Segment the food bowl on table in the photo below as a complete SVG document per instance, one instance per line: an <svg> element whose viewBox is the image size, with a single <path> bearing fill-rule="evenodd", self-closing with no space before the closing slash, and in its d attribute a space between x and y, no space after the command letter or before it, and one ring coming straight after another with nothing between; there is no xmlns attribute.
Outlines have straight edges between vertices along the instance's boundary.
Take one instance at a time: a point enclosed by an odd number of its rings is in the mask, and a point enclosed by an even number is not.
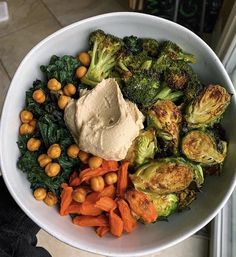
<svg viewBox="0 0 236 257"><path fill-rule="evenodd" d="M34 47L25 57L18 68L11 83L2 112L1 127L1 167L4 180L12 196L27 215L42 228L55 237L71 246L84 250L108 256L140 256L160 251L176 244L192 235L212 220L227 201L234 188L235 182L235 176L236 158L234 157L236 145L236 134L234 130L236 123L235 115L236 109L236 101L234 88L223 66L215 54L206 43L188 29L167 20L143 14L123 12L125 13L113 13L101 15L77 22L62 29L49 36ZM19 124L20 126L19 113L24 108L25 91L31 87L33 80L42 78L42 74L39 69L40 65L47 63L52 55L75 55L80 51L87 50L88 34L97 29L101 29L108 33L121 37L132 35L140 37L154 38L158 40L170 40L176 43L186 51L195 55L197 59L194 69L204 84L222 84L229 92L233 94L231 103L224 115L223 123L229 144L227 157L220 176L207 177L202 192L198 196L197 200L193 202L189 211L174 214L169 217L169 222L158 222L154 224L144 225L140 224L132 234L125 234L119 239L109 236L101 238L97 236L92 228L86 228L73 225L69 216L60 217L57 208L50 208L35 200L26 177L16 166L19 155L19 151L16 143L18 138Z"/></svg>

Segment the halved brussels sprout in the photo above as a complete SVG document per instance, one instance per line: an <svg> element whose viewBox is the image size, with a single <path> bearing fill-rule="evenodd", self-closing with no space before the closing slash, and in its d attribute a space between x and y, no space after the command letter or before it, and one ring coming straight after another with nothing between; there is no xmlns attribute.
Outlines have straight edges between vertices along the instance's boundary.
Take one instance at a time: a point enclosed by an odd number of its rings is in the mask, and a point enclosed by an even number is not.
<svg viewBox="0 0 236 257"><path fill-rule="evenodd" d="M229 93L227 92L225 88L219 85L209 85L202 93L197 100L192 102L186 109L185 118L187 122L189 127L194 128L198 128L203 127L210 126L219 121L219 120L226 109L230 102L231 97Z"/></svg>
<svg viewBox="0 0 236 257"><path fill-rule="evenodd" d="M159 136L165 140L170 141L172 141L175 148L177 148L179 141L179 126L182 120L182 116L180 111L178 107L171 101L167 100L158 100L151 108L148 112L148 126L150 127L154 127L157 131L157 136Z"/></svg>
<svg viewBox="0 0 236 257"><path fill-rule="evenodd" d="M163 158L165 159L160 159L142 166L133 174L130 177L136 189L146 192L153 192L159 194L165 194L177 192L183 190L189 186L191 182L195 180L199 187L204 180L194 179L196 178L195 174L202 174L202 168L198 165L194 165L186 161L182 158Z"/></svg>
<svg viewBox="0 0 236 257"><path fill-rule="evenodd" d="M172 194L169 194L159 195L155 193L149 192L150 193L146 193L152 200L154 204L158 214L158 218L163 217L167 217L170 215L177 209L179 200L176 194L170 193Z"/></svg>
<svg viewBox="0 0 236 257"><path fill-rule="evenodd" d="M223 162L226 156L227 148L227 143L224 141L219 142L221 143L222 152L218 151L216 142L213 136L210 132L206 131L194 130L186 134L182 142L182 151L185 156L190 160L200 163L203 165L213 165L218 164Z"/></svg>
<svg viewBox="0 0 236 257"><path fill-rule="evenodd" d="M149 160L154 158L155 153L157 149L157 144L156 140L155 131L153 130L146 130L148 131L142 130L139 135L134 141L128 151L127 155L125 159L129 161L131 165L138 166L142 164L143 164Z"/></svg>

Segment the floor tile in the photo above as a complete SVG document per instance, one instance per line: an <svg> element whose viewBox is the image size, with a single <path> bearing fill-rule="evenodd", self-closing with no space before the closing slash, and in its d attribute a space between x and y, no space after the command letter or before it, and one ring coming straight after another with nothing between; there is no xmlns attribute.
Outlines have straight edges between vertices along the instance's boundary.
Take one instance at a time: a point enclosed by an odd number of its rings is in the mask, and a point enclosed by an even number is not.
<svg viewBox="0 0 236 257"><path fill-rule="evenodd" d="M4 36L5 35L26 27L36 23L43 20L47 19L51 17L51 13L50 12L40 0L8 0L7 3L8 3L8 7L10 19L8 21L2 22L0 24L0 36Z"/></svg>
<svg viewBox="0 0 236 257"><path fill-rule="evenodd" d="M47 36L52 33L61 28L60 27L57 22L54 18L49 18L19 31L0 38L0 53L1 59L7 71L12 78L20 62L29 50L40 41Z"/></svg>
<svg viewBox="0 0 236 257"><path fill-rule="evenodd" d="M127 11L128 9L128 1L126 0L99 0L101 1L91 0L82 1L74 0L70 0L70 4L69 5L67 1L53 0L43 0L43 1L57 18L62 25L65 26L72 23L85 18L104 13L112 12L117 11Z"/></svg>
<svg viewBox="0 0 236 257"><path fill-rule="evenodd" d="M0 98L0 115L1 113L5 97L6 94L10 83L10 79L7 73L1 63L0 64L0 77L1 81L0 86L0 93L1 91Z"/></svg>

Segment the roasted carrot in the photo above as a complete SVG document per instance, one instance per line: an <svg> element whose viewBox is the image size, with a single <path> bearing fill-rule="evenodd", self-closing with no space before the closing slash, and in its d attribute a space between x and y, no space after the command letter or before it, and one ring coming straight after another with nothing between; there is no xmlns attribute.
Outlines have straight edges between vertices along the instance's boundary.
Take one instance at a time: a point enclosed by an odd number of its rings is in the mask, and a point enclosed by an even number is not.
<svg viewBox="0 0 236 257"><path fill-rule="evenodd" d="M101 226L97 228L96 231L97 235L100 237L102 237L109 232L110 228L109 226Z"/></svg>
<svg viewBox="0 0 236 257"><path fill-rule="evenodd" d="M103 168L109 171L109 172L113 171L117 171L118 169L118 163L117 161L109 160L103 160L102 164L102 168Z"/></svg>
<svg viewBox="0 0 236 257"><path fill-rule="evenodd" d="M68 207L67 208L65 212L65 215L70 214L81 214L81 203L75 202L77 201L72 201Z"/></svg>
<svg viewBox="0 0 236 257"><path fill-rule="evenodd" d="M99 197L104 197L106 196L111 198L114 199L116 194L116 189L114 185L110 185L106 187L99 193Z"/></svg>
<svg viewBox="0 0 236 257"><path fill-rule="evenodd" d="M117 195L122 198L124 198L126 189L127 189L128 183L128 169L129 163L128 161L124 161L121 165L118 172L117 190Z"/></svg>
<svg viewBox="0 0 236 257"><path fill-rule="evenodd" d="M106 196L103 197L102 197L97 201L96 202L95 207L96 207L104 211L109 212L111 210L116 208L117 206L116 202L110 197Z"/></svg>
<svg viewBox="0 0 236 257"><path fill-rule="evenodd" d="M99 168L93 169L88 168L80 172L79 179L80 177L80 183L82 183L84 181L88 181L92 178L98 176L102 176L107 173L110 172L100 167Z"/></svg>
<svg viewBox="0 0 236 257"><path fill-rule="evenodd" d="M139 216L145 223L149 223L154 222L157 218L158 215L155 207L153 203L149 197L144 193L136 190L132 190L127 192L127 197L126 197L129 203L131 210Z"/></svg>
<svg viewBox="0 0 236 257"><path fill-rule="evenodd" d="M64 216L65 214L66 216L66 211L68 207L72 201L72 196L73 188L68 186L63 185L65 186L64 187L61 193L61 198L60 211L60 215Z"/></svg>
<svg viewBox="0 0 236 257"><path fill-rule="evenodd" d="M108 226L108 218L106 216L102 215L96 217L87 215L79 215L81 216L77 216L73 219L73 223L80 226L99 226L97 227L104 226Z"/></svg>
<svg viewBox="0 0 236 257"><path fill-rule="evenodd" d="M80 183L80 179L77 171L74 171L71 175L69 180L69 184L70 186L75 187L79 185Z"/></svg>
<svg viewBox="0 0 236 257"><path fill-rule="evenodd" d="M123 231L123 227L124 225L122 219L113 211L115 210L111 210L109 213L109 220L110 230L112 234L118 237L120 237L122 235Z"/></svg>
<svg viewBox="0 0 236 257"><path fill-rule="evenodd" d="M124 223L124 230L129 233L133 231L135 228L137 224L137 222L136 220L131 213L131 211L126 201L122 199L119 199L117 202L121 217Z"/></svg>

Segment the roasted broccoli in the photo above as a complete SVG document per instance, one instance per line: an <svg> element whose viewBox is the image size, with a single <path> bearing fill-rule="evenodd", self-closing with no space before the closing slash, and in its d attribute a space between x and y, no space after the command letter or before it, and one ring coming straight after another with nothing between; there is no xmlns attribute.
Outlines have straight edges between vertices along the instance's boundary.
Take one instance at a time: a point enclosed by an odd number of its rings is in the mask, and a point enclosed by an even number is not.
<svg viewBox="0 0 236 257"><path fill-rule="evenodd" d="M91 62L87 72L85 76L81 80L82 83L95 87L99 82L108 77L113 68L116 64L117 54L120 49L121 49L122 45L122 40L116 37L109 34L105 34L102 30L96 30L90 34L89 41L90 46L91 50Z"/></svg>
<svg viewBox="0 0 236 257"><path fill-rule="evenodd" d="M221 152L217 149L217 145L213 135L210 131L193 130L188 133L185 136L182 141L182 151L185 156L190 160L200 163L202 165L212 165L219 164L223 162L226 156L227 150L227 144L225 141L221 141Z"/></svg>
<svg viewBox="0 0 236 257"><path fill-rule="evenodd" d="M148 55L152 57L156 57L158 56L159 48L159 42L157 40L148 38L142 38L141 40L141 44L143 51L147 52Z"/></svg>
<svg viewBox="0 0 236 257"><path fill-rule="evenodd" d="M157 150L157 146L155 132L152 130L142 130L139 135L134 141L132 145L128 151L127 155L125 159L129 161L131 165L136 166L143 164L151 159L153 159L156 151Z"/></svg>
<svg viewBox="0 0 236 257"><path fill-rule="evenodd" d="M187 122L189 127L194 128L201 128L211 126L219 121L230 102L231 97L229 93L227 92L225 88L219 85L209 85L199 96L196 100L191 102L186 109L185 118Z"/></svg>
<svg viewBox="0 0 236 257"><path fill-rule="evenodd" d="M132 35L133 36L127 36L123 38L124 45L126 49L127 49L129 53L130 52L134 54L136 54L142 51L141 41L140 38L137 37Z"/></svg>

